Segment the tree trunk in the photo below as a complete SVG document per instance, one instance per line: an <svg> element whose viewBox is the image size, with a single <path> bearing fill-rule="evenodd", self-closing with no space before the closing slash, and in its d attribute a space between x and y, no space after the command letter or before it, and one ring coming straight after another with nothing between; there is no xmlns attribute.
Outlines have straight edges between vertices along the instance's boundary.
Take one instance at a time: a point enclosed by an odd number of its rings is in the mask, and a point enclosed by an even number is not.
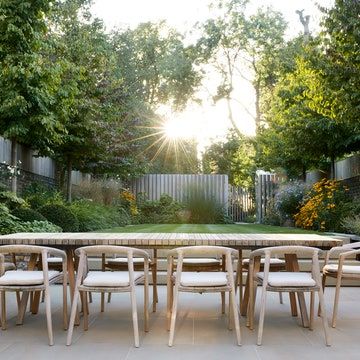
<svg viewBox="0 0 360 360"><path fill-rule="evenodd" d="M335 180L335 157L331 157L331 163L330 176L332 180Z"/></svg>
<svg viewBox="0 0 360 360"><path fill-rule="evenodd" d="M302 179L305 183L306 181L306 168L307 167L303 166L302 171Z"/></svg>
<svg viewBox="0 0 360 360"><path fill-rule="evenodd" d="M17 194L17 149L17 141L14 139L12 139L11 142L11 161L12 173L13 171L11 178L11 191L16 194Z"/></svg>
<svg viewBox="0 0 360 360"><path fill-rule="evenodd" d="M67 160L67 179L66 198L68 203L71 203L72 199L72 162L70 156Z"/></svg>
<svg viewBox="0 0 360 360"><path fill-rule="evenodd" d="M242 134L237 126L233 117L232 109L231 105L231 101L230 97L226 97L228 112L228 117L234 129L239 136L243 135Z"/></svg>
<svg viewBox="0 0 360 360"><path fill-rule="evenodd" d="M254 86L255 90L255 112L256 110L255 118L256 132L257 134L260 126L260 119L261 115L260 108L260 82L258 81L257 80Z"/></svg>

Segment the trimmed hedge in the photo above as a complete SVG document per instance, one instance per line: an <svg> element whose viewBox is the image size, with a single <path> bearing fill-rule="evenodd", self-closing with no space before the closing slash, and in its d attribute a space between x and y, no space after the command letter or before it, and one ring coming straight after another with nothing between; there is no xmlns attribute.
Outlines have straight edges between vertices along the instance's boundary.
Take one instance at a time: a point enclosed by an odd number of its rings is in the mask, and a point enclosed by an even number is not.
<svg viewBox="0 0 360 360"><path fill-rule="evenodd" d="M79 222L77 218L70 209L63 205L53 204L49 205L45 205L40 208L39 211L47 220L56 225L62 228L64 232L79 232Z"/></svg>
<svg viewBox="0 0 360 360"><path fill-rule="evenodd" d="M29 208L17 208L12 211L12 214L21 220L26 222L39 221L46 221L46 218L41 214L37 211Z"/></svg>

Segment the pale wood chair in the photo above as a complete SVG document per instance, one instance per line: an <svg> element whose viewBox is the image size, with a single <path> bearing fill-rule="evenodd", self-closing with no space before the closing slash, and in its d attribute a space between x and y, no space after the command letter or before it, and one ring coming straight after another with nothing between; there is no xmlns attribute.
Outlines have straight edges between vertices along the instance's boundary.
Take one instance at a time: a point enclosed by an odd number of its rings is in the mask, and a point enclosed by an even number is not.
<svg viewBox="0 0 360 360"><path fill-rule="evenodd" d="M102 258L102 271L109 269L113 271L128 271L128 259L125 257L120 257L106 258L103 253ZM156 313L156 306L158 302L157 279L157 263L155 255L153 261L149 261L149 269L151 273L152 277L153 300L152 311ZM134 269L136 271L144 271L144 257L133 257ZM104 312L104 292L101 295L101 311ZM111 291L108 294L108 304L111 300Z"/></svg>
<svg viewBox="0 0 360 360"><path fill-rule="evenodd" d="M249 268L250 260L251 259L247 258L242 260L240 271L238 273L238 278L237 283L239 284L240 296L240 309L241 315L245 316L246 315L249 299L249 282L250 278L249 273ZM286 271L286 264L284 260L275 257L270 259L270 271L276 272L281 271ZM246 279L244 297L242 293L243 287L243 279L242 275L245 271L247 274ZM265 259L262 258L260 264L260 271L263 271L264 267ZM279 298L280 304L283 304L282 292L279 292Z"/></svg>
<svg viewBox="0 0 360 360"><path fill-rule="evenodd" d="M360 280L360 265L349 264L345 262L356 255L360 254L360 242L356 242L337 247L335 247L328 251L325 257L325 261L323 269L322 286L324 291L327 277L331 277L336 279L336 286L333 310L331 325L334 329L336 327L338 307L339 303L340 288L343 279L350 280ZM337 263L332 263L330 259L335 256L337 256Z"/></svg>
<svg viewBox="0 0 360 360"><path fill-rule="evenodd" d="M178 292L209 293L220 292L222 293L229 292L229 329L232 329L232 320L234 321L238 346L241 345L241 339L238 308L236 303L235 294L235 283L233 265L233 259L238 256L238 252L233 249L216 246L191 246L173 249L169 252L168 259L167 284L167 316L168 330L170 330L168 346L173 345L178 302ZM225 257L225 271L219 272L208 271L202 272L183 272L183 263L186 258L202 257L203 255L213 257ZM174 262L176 259L176 272L174 272Z"/></svg>
<svg viewBox="0 0 360 360"><path fill-rule="evenodd" d="M326 315L325 303L321 283L321 278L319 262L319 254L320 250L316 248L301 246L279 246L260 249L253 251L250 255L250 279L254 280L250 282L250 297L248 314L250 321L250 325L253 321L254 313L254 294L256 287L254 289L254 283L259 283L262 287L261 303L257 344L261 346L262 342L267 291L297 293L298 295L306 292L310 292L310 322L309 329L313 329L314 311L314 293L317 292L319 297L320 309L325 336L326 345L330 346L329 330ZM298 255L311 256L312 260L312 266L311 273L294 271L295 272L270 272L270 260L275 254L281 256ZM265 257L264 268L263 272L259 271L261 257ZM300 308L301 312L306 312L305 303L303 299L303 306Z"/></svg>
<svg viewBox="0 0 360 360"><path fill-rule="evenodd" d="M40 246L24 245L7 245L5 246L0 246L0 271L1 313L1 321L2 329L6 330L6 291L10 292L23 293L19 306L18 312L17 325L23 324L29 293L34 292L39 292L44 291L45 295L45 302L49 345L54 345L52 326L51 308L50 289L50 285L57 282L62 281L63 285L63 317L64 329L67 330L67 258L65 252L57 249ZM22 255L27 254L31 255L29 264L27 270L6 270L5 256L6 254ZM62 257L62 267L61 271L49 271L48 268L47 258L51 255ZM33 270L36 260L40 255L42 259L42 270Z"/></svg>
<svg viewBox="0 0 360 360"><path fill-rule="evenodd" d="M144 285L144 316L145 314L144 329L146 333L148 329L149 314L148 309L148 301L149 283L148 279L149 273L149 256L146 251L138 249L119 246L101 245L97 246L88 246L77 249L75 253L79 258L79 262L76 280L74 298L71 310L70 323L67 338L67 345L71 345L74 325L77 311L77 307L80 294L82 295L84 309L83 313L84 317L84 331L88 330L88 312L87 293L92 292L106 293L123 292L130 292L132 311L133 327L135 343L135 347L139 347L139 337L138 322L135 286L143 281ZM125 256L128 261L128 271L88 271L88 256L100 256L103 254L110 256ZM144 271L134 271L134 257L143 257L144 261Z"/></svg>

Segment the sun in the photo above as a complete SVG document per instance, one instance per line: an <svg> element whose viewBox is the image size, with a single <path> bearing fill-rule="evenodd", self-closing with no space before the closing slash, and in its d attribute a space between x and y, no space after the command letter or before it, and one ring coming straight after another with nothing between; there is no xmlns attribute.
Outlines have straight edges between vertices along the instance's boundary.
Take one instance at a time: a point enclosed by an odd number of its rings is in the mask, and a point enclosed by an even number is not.
<svg viewBox="0 0 360 360"><path fill-rule="evenodd" d="M176 139L187 139L196 138L197 136L197 129L195 125L194 127L194 122L192 122L186 119L168 119L163 125L163 129L164 133L167 138L175 140Z"/></svg>

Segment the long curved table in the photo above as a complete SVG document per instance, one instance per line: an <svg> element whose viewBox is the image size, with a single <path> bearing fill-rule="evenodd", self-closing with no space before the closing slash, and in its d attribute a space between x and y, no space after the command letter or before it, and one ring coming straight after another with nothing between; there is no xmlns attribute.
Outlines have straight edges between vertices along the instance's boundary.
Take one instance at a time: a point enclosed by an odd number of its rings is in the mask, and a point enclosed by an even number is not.
<svg viewBox="0 0 360 360"><path fill-rule="evenodd" d="M73 296L75 281L74 250L79 247L93 245L117 245L153 249L155 261L157 249L169 249L182 246L201 245L211 245L231 247L239 250L239 261L242 261L242 250L247 249L252 250L264 247L275 246L296 245L316 247L327 251L333 247L342 245L342 240L331 237L314 234L246 234L232 233L224 234L188 233L17 233L0 236L0 245L18 244L29 245L37 245L55 247L65 250L68 256L68 261L69 281L71 297ZM292 296L291 301L292 315L297 315L295 298ZM291 267L297 267L297 260L292 259ZM305 303L305 301L299 297L299 302ZM307 320L302 319L306 327ZM35 305L34 312L37 311Z"/></svg>

